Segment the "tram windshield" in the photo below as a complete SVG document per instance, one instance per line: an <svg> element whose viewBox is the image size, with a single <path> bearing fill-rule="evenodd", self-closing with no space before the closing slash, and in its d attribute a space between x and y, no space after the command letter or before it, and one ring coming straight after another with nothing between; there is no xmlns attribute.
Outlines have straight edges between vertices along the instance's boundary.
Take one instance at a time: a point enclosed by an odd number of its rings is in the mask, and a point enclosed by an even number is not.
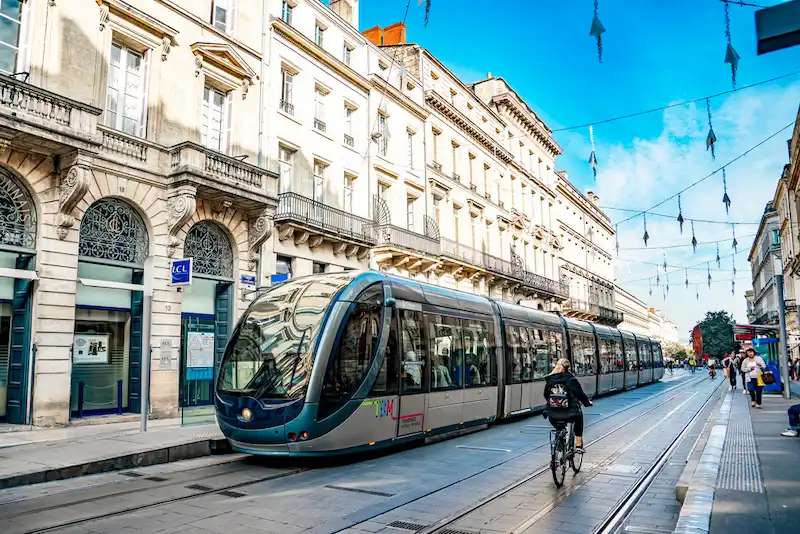
<svg viewBox="0 0 800 534"><path fill-rule="evenodd" d="M313 364L313 352L324 316L334 296L355 278L352 274L331 274L282 283L259 296L242 319L227 349L221 365L218 389L221 393L265 399L289 399L301 397L305 395Z"/></svg>

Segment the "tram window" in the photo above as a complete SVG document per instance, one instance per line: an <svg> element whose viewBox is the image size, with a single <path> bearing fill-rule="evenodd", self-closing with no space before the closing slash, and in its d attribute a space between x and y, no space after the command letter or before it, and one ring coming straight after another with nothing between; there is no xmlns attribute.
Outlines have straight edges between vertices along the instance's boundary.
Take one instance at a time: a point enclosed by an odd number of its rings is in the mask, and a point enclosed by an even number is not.
<svg viewBox="0 0 800 534"><path fill-rule="evenodd" d="M645 342L639 342L639 352L641 367L643 369L648 369L651 367L652 359L651 354L650 356L649 348Z"/></svg>
<svg viewBox="0 0 800 534"><path fill-rule="evenodd" d="M522 366L521 371L521 381L526 383L531 381L533 377L533 355L529 350L530 342L528 329L519 326L519 338L520 342L517 348L519 353Z"/></svg>
<svg viewBox="0 0 800 534"><path fill-rule="evenodd" d="M610 341L606 339L601 338L599 339L600 357L600 374L610 374L610 366L609 347Z"/></svg>
<svg viewBox="0 0 800 534"><path fill-rule="evenodd" d="M426 380L427 352L423 335L423 313L406 310L400 310L401 326L401 358L402 394L412 394L427 391Z"/></svg>
<svg viewBox="0 0 800 534"><path fill-rule="evenodd" d="M380 284L376 284L364 291L358 303L354 303L340 334L337 346L334 350L325 376L318 413L318 419L322 419L333 413L349 401L361 385L377 351L380 333L382 307L377 296L382 290Z"/></svg>
<svg viewBox="0 0 800 534"><path fill-rule="evenodd" d="M548 331L529 329L529 347L533 357L533 380L539 380L543 379L550 373L550 356Z"/></svg>
<svg viewBox="0 0 800 534"><path fill-rule="evenodd" d="M494 376L495 350L494 334L491 323L468 320L463 320L462 338L464 349L465 386L483 386L496 383Z"/></svg>
<svg viewBox="0 0 800 534"><path fill-rule="evenodd" d="M506 358L510 365L508 371L510 378L509 384L517 384L521 382L522 366L522 357L519 349L521 345L519 335L519 327L508 325L505 327L506 335Z"/></svg>
<svg viewBox="0 0 800 534"><path fill-rule="evenodd" d="M428 336L431 358L431 389L436 390L460 388L462 384L463 362L463 350L461 338L461 328L459 319L437 315L426 315L426 320L428 327Z"/></svg>
<svg viewBox="0 0 800 534"><path fill-rule="evenodd" d="M550 331L548 334L549 338L551 359L550 364L550 369L554 368L556 363L563 355L563 334L560 332ZM549 374L549 370L548 372L545 374Z"/></svg>
<svg viewBox="0 0 800 534"><path fill-rule="evenodd" d="M573 368L574 367L576 376L591 376L596 374L594 356L594 340L587 335L579 334L572 334L570 338L572 343Z"/></svg>
<svg viewBox="0 0 800 534"><path fill-rule="evenodd" d="M612 368L613 372L624 372L624 355L621 341L618 339L613 341L613 363Z"/></svg>
<svg viewBox="0 0 800 534"><path fill-rule="evenodd" d="M628 372L632 372L636 371L637 367L637 356L634 342L629 341L624 343L626 363L626 368Z"/></svg>
<svg viewBox="0 0 800 534"><path fill-rule="evenodd" d="M371 391L371 396L379 396L392 395L398 393L398 360L399 354L397 321L393 313L384 359Z"/></svg>

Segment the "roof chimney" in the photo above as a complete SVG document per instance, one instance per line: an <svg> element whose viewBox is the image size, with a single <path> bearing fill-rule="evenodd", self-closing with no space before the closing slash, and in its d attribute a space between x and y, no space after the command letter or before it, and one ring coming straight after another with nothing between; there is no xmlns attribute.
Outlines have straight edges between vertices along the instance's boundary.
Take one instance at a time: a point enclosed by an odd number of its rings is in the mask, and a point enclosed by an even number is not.
<svg viewBox="0 0 800 534"><path fill-rule="evenodd" d="M363 31L362 34L370 41L377 46L381 46L383 43L383 28L379 26L375 26Z"/></svg>
<svg viewBox="0 0 800 534"><path fill-rule="evenodd" d="M383 46L390 46L406 44L406 25L402 22L398 22L385 28L383 34Z"/></svg>
<svg viewBox="0 0 800 534"><path fill-rule="evenodd" d="M487 79L488 79L492 78L492 74L489 70L489 72L487 72Z"/></svg>
<svg viewBox="0 0 800 534"><path fill-rule="evenodd" d="M599 202L599 197L591 191L587 191L587 196L596 206Z"/></svg>

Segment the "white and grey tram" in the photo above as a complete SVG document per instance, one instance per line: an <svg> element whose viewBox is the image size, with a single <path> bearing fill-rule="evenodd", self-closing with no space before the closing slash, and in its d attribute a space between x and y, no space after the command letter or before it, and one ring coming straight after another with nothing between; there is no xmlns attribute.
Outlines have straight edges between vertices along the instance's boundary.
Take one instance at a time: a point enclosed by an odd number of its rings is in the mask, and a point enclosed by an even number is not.
<svg viewBox="0 0 800 534"><path fill-rule="evenodd" d="M215 404L218 423L235 450L260 455L320 456L343 453L469 432L502 419L543 409L544 379L558 358L566 355L573 364L574 372L589 397L632 388L659 380L664 373L661 346L647 337L483 297L371 271L352 271L299 278L273 287L256 297L237 325L216 375Z"/></svg>

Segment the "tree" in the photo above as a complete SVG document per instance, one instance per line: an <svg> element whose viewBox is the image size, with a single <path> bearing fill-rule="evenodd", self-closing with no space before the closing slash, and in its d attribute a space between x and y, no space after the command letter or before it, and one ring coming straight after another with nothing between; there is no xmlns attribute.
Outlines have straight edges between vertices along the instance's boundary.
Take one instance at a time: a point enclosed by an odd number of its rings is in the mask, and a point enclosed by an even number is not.
<svg viewBox="0 0 800 534"><path fill-rule="evenodd" d="M739 342L735 341L733 333L733 328L735 321L732 315L723 310L719 311L709 311L703 320L697 323L700 327L702 333L704 352L715 358L721 358L724 354L733 352L739 350L740 346Z"/></svg>
<svg viewBox="0 0 800 534"><path fill-rule="evenodd" d="M682 348L678 343L670 341L664 341L661 343L662 347L662 352L664 357L675 358L679 352Z"/></svg>

